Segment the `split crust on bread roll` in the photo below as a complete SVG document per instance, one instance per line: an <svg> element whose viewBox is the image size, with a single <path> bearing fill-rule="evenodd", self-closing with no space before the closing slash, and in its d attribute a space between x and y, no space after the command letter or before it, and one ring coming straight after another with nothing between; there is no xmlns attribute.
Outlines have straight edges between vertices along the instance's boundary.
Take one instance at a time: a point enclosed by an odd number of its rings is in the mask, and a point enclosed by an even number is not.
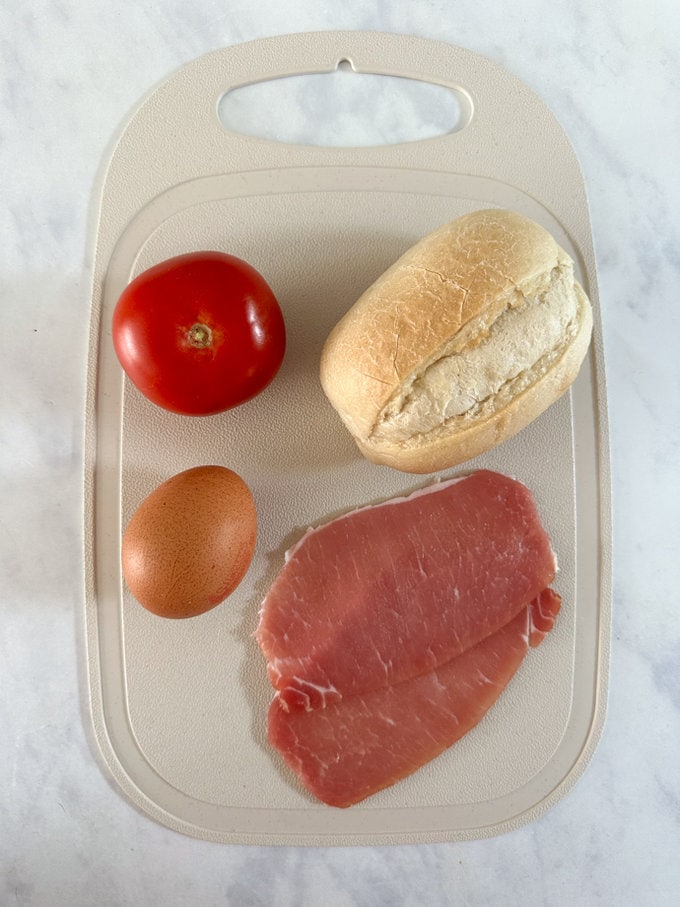
<svg viewBox="0 0 680 907"><path fill-rule="evenodd" d="M571 258L542 226L511 211L494 209L473 212L439 228L412 247L369 287L329 334L322 353L320 370L321 386L367 459L407 472L428 473L454 466L489 450L523 429L562 395L575 380L591 339L592 310L585 292L575 280Z"/></svg>

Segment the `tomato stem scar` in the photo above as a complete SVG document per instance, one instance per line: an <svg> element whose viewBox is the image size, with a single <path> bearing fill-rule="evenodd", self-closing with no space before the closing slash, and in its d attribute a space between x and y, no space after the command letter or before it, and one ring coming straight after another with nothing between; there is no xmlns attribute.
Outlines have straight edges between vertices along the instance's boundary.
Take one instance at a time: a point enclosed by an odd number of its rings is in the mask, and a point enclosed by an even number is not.
<svg viewBox="0 0 680 907"><path fill-rule="evenodd" d="M190 345L197 348L204 348L208 346L212 343L212 331L209 326L200 323L196 323L187 331L187 339Z"/></svg>

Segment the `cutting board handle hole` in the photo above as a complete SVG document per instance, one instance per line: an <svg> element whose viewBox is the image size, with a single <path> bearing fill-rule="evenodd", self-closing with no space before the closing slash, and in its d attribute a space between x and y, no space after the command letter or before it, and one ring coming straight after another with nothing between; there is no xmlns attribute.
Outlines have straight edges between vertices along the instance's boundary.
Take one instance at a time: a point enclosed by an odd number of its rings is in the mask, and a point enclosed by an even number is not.
<svg viewBox="0 0 680 907"><path fill-rule="evenodd" d="M465 128L472 118L472 103L468 94L462 89L403 76L356 71L350 59L341 58L331 72L283 76L233 87L221 97L218 104L218 118L227 131L279 142L306 145L350 147L401 144L450 134Z"/></svg>

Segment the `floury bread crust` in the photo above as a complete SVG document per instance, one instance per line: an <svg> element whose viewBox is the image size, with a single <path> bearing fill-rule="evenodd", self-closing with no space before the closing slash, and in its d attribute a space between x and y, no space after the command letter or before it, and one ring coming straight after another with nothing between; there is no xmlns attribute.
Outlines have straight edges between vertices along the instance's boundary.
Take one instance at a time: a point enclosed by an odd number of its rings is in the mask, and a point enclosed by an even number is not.
<svg viewBox="0 0 680 907"><path fill-rule="evenodd" d="M575 379L590 342L593 321L590 303L574 277L572 260L541 225L510 211L494 209L473 212L439 228L412 247L370 286L330 333L322 353L320 375L324 391L368 459L408 472L427 473L451 467L491 449L524 428L562 395Z"/></svg>

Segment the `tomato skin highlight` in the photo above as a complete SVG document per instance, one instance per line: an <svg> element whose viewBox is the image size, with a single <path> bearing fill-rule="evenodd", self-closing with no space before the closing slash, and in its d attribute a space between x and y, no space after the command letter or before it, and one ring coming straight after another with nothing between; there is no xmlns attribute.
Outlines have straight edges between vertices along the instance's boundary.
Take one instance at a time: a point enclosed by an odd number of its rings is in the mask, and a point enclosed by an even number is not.
<svg viewBox="0 0 680 907"><path fill-rule="evenodd" d="M219 252L195 252L171 258L144 271L125 288L115 307L112 324L114 348L124 371L140 392L158 406L181 415L212 415L235 407L255 397L271 382L279 370L285 353L286 337L284 318L276 297L262 275L248 263L232 255Z"/></svg>

